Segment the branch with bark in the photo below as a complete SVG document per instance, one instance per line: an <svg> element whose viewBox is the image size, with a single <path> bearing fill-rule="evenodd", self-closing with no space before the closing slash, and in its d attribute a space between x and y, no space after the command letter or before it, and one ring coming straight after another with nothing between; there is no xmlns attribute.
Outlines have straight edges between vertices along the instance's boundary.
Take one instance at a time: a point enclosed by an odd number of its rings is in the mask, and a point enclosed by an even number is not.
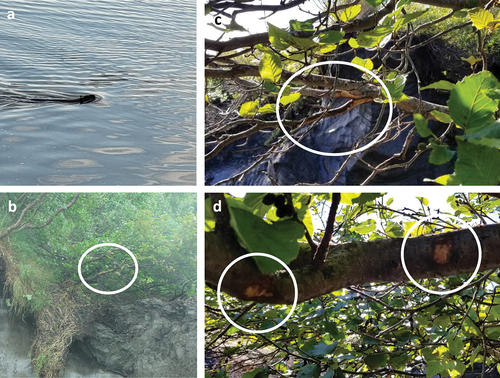
<svg viewBox="0 0 500 378"><path fill-rule="evenodd" d="M320 267L312 262L305 264L290 264L299 288L298 298L300 302L350 286L378 282L389 282L410 281L403 270L400 254L403 238L396 238L377 241L348 243L329 247L325 263ZM408 238L405 250L405 263L414 279L439 278L473 272L478 262L478 247L470 230L461 230L451 232ZM292 304L294 296L294 288L290 276L285 272L279 272L269 275L262 274L251 259L245 259L231 268L227 273L222 284L222 290L232 296L244 300L276 304ZM208 283L216 285L223 270L237 257L248 253L240 244L228 225L205 234L205 276ZM500 255L497 248L500 243L500 225L474 227L482 246L482 262L479 270L500 268ZM311 248L303 248L297 260L303 255L311 255Z"/></svg>
<svg viewBox="0 0 500 378"><path fill-rule="evenodd" d="M43 228L47 226L62 212L69 209L75 204L81 194L77 193L69 203L57 209L46 221L41 224L37 225L33 224L28 220L26 218L29 212L38 206L46 194L40 194L35 200L25 206L19 217L15 223L0 234L0 240L4 238L13 232L19 232L28 229L38 229Z"/></svg>
<svg viewBox="0 0 500 378"><path fill-rule="evenodd" d="M381 89L378 85L352 80L314 74L300 75L294 78L291 83L304 86L298 91L304 95L323 97L327 94L331 97L336 98L363 99L369 98L373 100L381 97ZM405 112L411 114L418 113L431 120L437 119L430 113L435 110L444 113L449 113L447 106L436 104L413 97L409 97L398 102L395 105ZM205 72L206 78L231 78L233 79L252 76L259 77L259 67L250 65L238 65L228 69L224 68L206 68ZM282 77L285 81L294 74L287 71L282 71ZM335 89L335 93L329 93L332 91L316 89L320 87L330 89Z"/></svg>

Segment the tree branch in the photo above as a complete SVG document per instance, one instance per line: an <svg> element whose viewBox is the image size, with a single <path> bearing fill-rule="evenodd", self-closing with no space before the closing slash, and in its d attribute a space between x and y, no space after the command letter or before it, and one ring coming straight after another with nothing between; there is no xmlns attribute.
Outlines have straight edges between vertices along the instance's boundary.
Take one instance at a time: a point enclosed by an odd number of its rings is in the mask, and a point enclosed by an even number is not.
<svg viewBox="0 0 500 378"><path fill-rule="evenodd" d="M299 303L348 286L377 282L409 281L401 266L400 251L402 242L400 238L377 241L349 243L330 247L324 267L319 268L311 264L292 268L299 287ZM477 263L477 245L470 230L460 230L453 232L409 238L406 244L405 261L414 279L443 277L473 272ZM278 304L289 304L293 302L294 290L291 279L287 273L278 272L271 275L263 275L251 259L247 259L232 267L227 273L222 284L222 290L239 299ZM247 252L238 242L234 236L222 232L217 231L206 233L205 243L206 257L206 281L215 285L226 266L237 257ZM500 268L500 255L497 248L500 243L500 224L474 228L481 242L483 255L481 270ZM442 261L443 251L446 258ZM259 293L256 297L253 293Z"/></svg>
<svg viewBox="0 0 500 378"><path fill-rule="evenodd" d="M369 98L373 99L381 97L380 87L376 85L357 81L313 74L307 75L300 75L291 81L295 84L311 87L335 88L335 93L331 93L331 97L356 99ZM431 111L436 110L448 114L448 107L428 102L414 97L410 97L396 103L396 106L407 113L412 114L417 113L421 114L428 119L435 120L435 118L431 115ZM245 65L240 65L227 69L218 69L206 68L205 73L206 77L229 78L235 78L252 76L256 77L260 76L257 66ZM285 80L294 74L284 70L281 77ZM303 88L304 93L311 95L313 88ZM324 92L323 90L319 95Z"/></svg>
<svg viewBox="0 0 500 378"><path fill-rule="evenodd" d="M340 203L341 196L340 193L332 193L332 201L329 214L327 221L323 238L315 254L314 259L322 264L324 263L327 256L330 243L333 234L335 219L338 207Z"/></svg>

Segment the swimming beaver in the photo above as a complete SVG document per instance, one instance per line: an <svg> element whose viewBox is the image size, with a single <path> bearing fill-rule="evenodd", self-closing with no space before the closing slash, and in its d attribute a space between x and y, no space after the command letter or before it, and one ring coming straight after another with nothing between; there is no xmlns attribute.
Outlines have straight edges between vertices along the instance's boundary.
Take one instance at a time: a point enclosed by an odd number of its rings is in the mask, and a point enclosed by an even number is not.
<svg viewBox="0 0 500 378"><path fill-rule="evenodd" d="M86 94L88 95L83 95L78 98L74 99L55 99L45 98L33 98L28 101L32 102L56 102L74 104L84 104L96 101L97 100L97 96L93 94Z"/></svg>

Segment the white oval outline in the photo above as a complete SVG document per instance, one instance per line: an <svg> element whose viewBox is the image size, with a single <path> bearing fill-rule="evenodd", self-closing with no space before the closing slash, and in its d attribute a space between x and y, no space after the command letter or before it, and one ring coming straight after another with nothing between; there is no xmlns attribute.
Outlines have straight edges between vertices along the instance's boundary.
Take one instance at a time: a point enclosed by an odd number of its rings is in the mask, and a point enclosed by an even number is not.
<svg viewBox="0 0 500 378"><path fill-rule="evenodd" d="M474 271L470 278L463 284L460 287L450 290L439 291L428 289L417 283L410 274L406 266L404 255L404 251L407 240L414 228L418 226L423 222L427 220L432 220L438 216L429 216L424 218L420 220L411 227L406 234L403 240L401 248L401 259L403 268L405 273L412 283L422 290L432 294L445 295L452 294L461 290L469 284L471 283L475 276L479 271L482 259L482 249L480 241L476 233L466 222L459 218L455 216L443 214L439 214L449 217L458 221L465 225L473 235L476 241L478 248L478 262Z"/></svg>
<svg viewBox="0 0 500 378"><path fill-rule="evenodd" d="M138 263L134 255L126 248L118 244L114 243L102 243L94 246L88 249L82 256L79 261L78 266L78 274L83 284L90 290L99 294L106 295L112 295L120 293L126 290L133 285L138 275L139 268L138 267ZM83 261L87 254L88 254L92 251L97 248L103 247L105 246L116 247L128 253L132 258L134 262L135 268L135 272L133 277L131 281L124 287L118 290L114 291L101 291L94 288L87 283L83 277L81 271L81 266Z"/></svg>
<svg viewBox="0 0 500 378"><path fill-rule="evenodd" d="M260 334L270 332L280 327L288 321L296 307L298 299L298 286L295 278L292 272L288 266L280 259L272 255L265 253L255 252L253 253L249 253L241 256L232 261L224 270L219 279L217 289L217 298L220 309L226 319L234 326L240 330L249 333L253 333ZM232 266L241 260L249 257L253 257L255 256L259 256L271 258L281 264L291 276L295 291L293 304L291 309L288 315L280 323L275 326L268 329L262 330L254 330L246 328L240 325L235 322L228 316L223 307L221 297L221 286L223 279L225 275Z"/></svg>
<svg viewBox="0 0 500 378"><path fill-rule="evenodd" d="M281 89L279 92L276 103L276 114L279 125L283 132L294 144L307 151L318 155L334 157L347 156L364 151L380 140L387 131L392 120L393 112L393 99L387 87L379 77L369 70L359 65L349 62L335 61L319 62L305 67L296 72L283 84ZM389 114L387 122L383 129L375 139L366 145L357 149L345 152L340 152L336 153L332 152L323 152L312 149L303 145L291 136L283 125L279 114L281 97L285 89L294 78L306 70L323 65L329 65L331 64L337 64L350 66L361 70L369 75L379 83L386 92L389 102Z"/></svg>

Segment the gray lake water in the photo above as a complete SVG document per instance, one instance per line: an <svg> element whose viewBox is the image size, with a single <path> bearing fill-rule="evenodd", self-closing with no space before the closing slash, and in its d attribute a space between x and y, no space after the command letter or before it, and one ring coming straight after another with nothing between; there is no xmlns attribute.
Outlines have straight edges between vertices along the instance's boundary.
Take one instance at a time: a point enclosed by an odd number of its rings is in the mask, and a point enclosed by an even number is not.
<svg viewBox="0 0 500 378"><path fill-rule="evenodd" d="M28 324L20 320L9 318L8 313L8 309L0 293L0 378L38 378L38 374L34 373L30 361L29 353L33 339L33 328ZM123 376L102 369L93 362L81 356L78 356L70 353L66 366L63 378L118 378Z"/></svg>
<svg viewBox="0 0 500 378"><path fill-rule="evenodd" d="M99 1L91 0L57 1L48 0L0 1L0 185L195 185L195 62L196 2L192 0L159 0ZM75 99L85 94L95 94L100 100L85 104L69 104L62 102L31 101L35 99ZM15 20L7 20L7 11L15 11Z"/></svg>

